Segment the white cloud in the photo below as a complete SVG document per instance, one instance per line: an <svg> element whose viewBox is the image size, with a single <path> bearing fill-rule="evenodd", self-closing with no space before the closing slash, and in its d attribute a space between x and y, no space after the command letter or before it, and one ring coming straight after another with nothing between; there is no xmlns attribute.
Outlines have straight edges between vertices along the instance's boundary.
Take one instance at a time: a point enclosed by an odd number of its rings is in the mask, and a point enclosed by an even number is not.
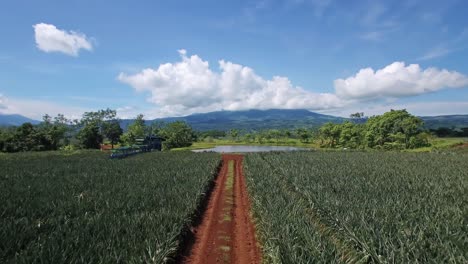
<svg viewBox="0 0 468 264"><path fill-rule="evenodd" d="M419 60L428 60L440 57L442 57L452 52L452 50L450 50L444 47L437 47L424 54L421 58L420 56Z"/></svg>
<svg viewBox="0 0 468 264"><path fill-rule="evenodd" d="M41 50L45 52L60 52L72 56L78 56L80 49L84 49L90 51L94 48L93 47L90 39L84 34L72 31L60 30L55 26L51 24L40 23L33 26L35 33L35 39L37 47Z"/></svg>
<svg viewBox="0 0 468 264"><path fill-rule="evenodd" d="M0 95L0 110L5 109L6 109L6 97L1 94Z"/></svg>
<svg viewBox="0 0 468 264"><path fill-rule="evenodd" d="M402 103L394 102L384 103L360 104L345 108L326 111L319 111L325 114L335 115L345 117L349 117L350 114L358 112L364 112L366 116L379 115L389 111L391 109L406 109L412 114L420 116L433 116L444 115L467 114L468 102L464 101L437 101L433 102L416 102Z"/></svg>
<svg viewBox="0 0 468 264"><path fill-rule="evenodd" d="M40 100L26 99L11 98L0 95L0 114L18 114L37 120L42 120L43 115L48 114L55 117L58 113L63 114L68 118L73 119L80 119L83 113L91 110L85 108L59 104L52 102Z"/></svg>
<svg viewBox="0 0 468 264"><path fill-rule="evenodd" d="M198 112L206 112L223 109L228 110L283 108L303 108L312 110L327 109L343 106L344 102L335 95L328 93L314 93L293 85L287 77L274 76L271 80L267 80L257 75L251 68L223 60L219 61L220 72L215 72L211 70L208 62L195 55L188 57L185 50L178 50L181 57L181 62L161 64L157 69L149 68L131 76L122 72L117 79L130 85L136 90L142 92L146 91L151 94L149 101L157 105L159 109L152 114L157 116L182 115Z"/></svg>
<svg viewBox="0 0 468 264"><path fill-rule="evenodd" d="M212 70L208 62L196 55L188 56L187 51L182 49L179 53L181 58L179 62L162 64L155 68L144 69L135 74L119 73L118 80L131 86L138 92L148 93L148 99L155 107L144 109L121 109L125 116L133 115L138 111L143 111L147 117L177 116L221 110L268 109L272 108L289 109L308 109L314 111L333 111L339 113L348 109L358 108L369 105L370 100L374 99L374 103L382 104L398 104L398 98L423 94L433 92L447 88L459 88L468 87L468 77L460 73L443 69L431 68L423 69L417 64L406 65L402 62L395 62L381 69L375 71L370 68L361 69L358 73L345 79L338 79L334 81L335 93L318 93L306 90L300 87L293 85L287 77L274 76L270 79L266 79L256 74L252 68L222 60L218 61L219 71ZM386 109L391 109L390 105Z"/></svg>
<svg viewBox="0 0 468 264"><path fill-rule="evenodd" d="M417 64L411 64L406 66L404 62L395 62L381 69L375 71L371 68L361 69L356 75L343 79L338 79L334 81L336 93L340 98L347 99L355 99L362 100L375 98L398 97L410 96L433 92L447 88L460 88L468 86L468 77L460 73L453 71L449 71L444 69L440 70L436 68L428 68L424 70Z"/></svg>
<svg viewBox="0 0 468 264"><path fill-rule="evenodd" d="M131 106L125 105L127 106L123 106L116 108L117 116L122 119L130 119L134 118L138 115L140 114L144 114L144 117L147 118L152 118L152 116L150 112L148 110L139 108L140 107Z"/></svg>

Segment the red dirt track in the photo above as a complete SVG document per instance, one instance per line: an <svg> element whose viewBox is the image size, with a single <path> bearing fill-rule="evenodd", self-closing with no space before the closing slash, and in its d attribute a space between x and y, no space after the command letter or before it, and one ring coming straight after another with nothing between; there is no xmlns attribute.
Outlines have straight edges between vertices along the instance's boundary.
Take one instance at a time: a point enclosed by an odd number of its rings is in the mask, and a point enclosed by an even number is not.
<svg viewBox="0 0 468 264"><path fill-rule="evenodd" d="M242 155L225 155L223 157L223 163L219 175L216 180L214 189L209 200L205 214L203 215L201 224L194 230L195 236L195 242L188 257L184 261L184 263L202 263L206 264L215 263L261 263L261 252L255 237L255 228L250 217L250 206L244 177L242 169Z"/></svg>

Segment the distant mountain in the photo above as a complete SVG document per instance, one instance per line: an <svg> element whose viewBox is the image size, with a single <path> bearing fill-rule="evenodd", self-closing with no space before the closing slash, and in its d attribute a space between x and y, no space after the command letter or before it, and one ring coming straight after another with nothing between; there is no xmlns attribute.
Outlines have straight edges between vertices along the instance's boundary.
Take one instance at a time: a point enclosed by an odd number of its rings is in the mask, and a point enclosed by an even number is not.
<svg viewBox="0 0 468 264"><path fill-rule="evenodd" d="M425 127L431 129L435 129L441 127L446 127L450 128L454 127L457 128L468 127L468 115L444 115L442 116L424 116L420 117L424 122L425 123Z"/></svg>
<svg viewBox="0 0 468 264"><path fill-rule="evenodd" d="M170 117L151 120L147 120L146 123L150 124L155 121L173 122L179 120L187 122L196 130L204 131L209 130L219 130L242 129L250 131L254 130L294 128L303 127L318 127L327 122L340 123L349 119L345 118L321 114L302 109L270 109L268 110L223 111L212 112L179 117ZM468 127L468 115L446 115L442 116L421 116L425 123L426 128L435 129L439 127L455 127L457 128ZM37 124L41 122L17 114L9 115L0 114L0 126L18 126L26 122L30 122L33 124ZM120 121L122 127L125 131L129 124L134 121L131 119L125 119Z"/></svg>
<svg viewBox="0 0 468 264"><path fill-rule="evenodd" d="M349 120L346 118L321 114L302 109L270 109L268 110L223 111L219 111L200 114L195 114L183 117L173 117L151 120L147 121L148 124L157 121L171 122L179 120L187 122L196 130L227 130L235 128L238 129L251 130L274 129L294 128L303 127L318 127L328 122L339 123ZM420 117L424 120L426 128L451 127L468 127L468 115L448 115L444 116L426 116ZM127 119L127 125L132 121Z"/></svg>
<svg viewBox="0 0 468 264"><path fill-rule="evenodd" d="M21 115L15 114L0 114L0 126L19 126L23 124L24 123L29 122L33 124L39 124L40 122L41 121L34 120Z"/></svg>
<svg viewBox="0 0 468 264"><path fill-rule="evenodd" d="M196 130L204 131L209 130L218 130L241 129L248 130L277 129L307 127L317 127L327 122L340 123L347 119L338 117L316 113L307 110L299 109L290 110L280 109L270 109L268 110L256 110L234 111L219 111L200 114L195 114L182 117L173 117L156 119L147 121L148 124L157 121L171 122L179 120L187 122ZM132 120L122 120L121 126L125 129Z"/></svg>

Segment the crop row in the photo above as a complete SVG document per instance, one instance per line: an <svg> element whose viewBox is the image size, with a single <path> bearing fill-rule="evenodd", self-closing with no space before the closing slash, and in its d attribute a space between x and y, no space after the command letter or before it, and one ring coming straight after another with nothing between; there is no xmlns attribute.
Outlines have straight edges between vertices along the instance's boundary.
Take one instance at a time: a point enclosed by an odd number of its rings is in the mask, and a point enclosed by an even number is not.
<svg viewBox="0 0 468 264"><path fill-rule="evenodd" d="M171 153L150 153L121 160L110 160L103 154L92 152L67 156L52 154L19 154L0 156L0 263L160 263L174 256L180 242L181 231L190 224L192 214L196 211L200 198L206 190L218 167L220 156L215 154Z"/></svg>
<svg viewBox="0 0 468 264"><path fill-rule="evenodd" d="M468 256L468 156L463 156L422 153L352 152L299 152L291 153L251 154L246 157L245 168L259 234L262 241L267 263L329 263L333 262L410 263L467 263Z"/></svg>

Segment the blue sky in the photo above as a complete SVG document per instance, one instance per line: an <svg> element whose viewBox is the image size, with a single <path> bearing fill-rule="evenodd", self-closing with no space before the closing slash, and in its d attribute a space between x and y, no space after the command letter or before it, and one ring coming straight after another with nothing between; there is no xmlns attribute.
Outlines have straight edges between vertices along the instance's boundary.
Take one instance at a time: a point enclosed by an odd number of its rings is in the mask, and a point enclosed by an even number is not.
<svg viewBox="0 0 468 264"><path fill-rule="evenodd" d="M259 1L108 1L100 0L34 1L2 1L0 5L0 86L0 113L8 114L15 113L38 119L44 114L63 113L71 117L78 117L84 112L110 107L118 110L119 117L131 117L142 112L147 118L183 115L224 109L228 110L280 108L304 108L314 111L344 116L360 110L369 115L382 113L392 108L406 108L416 115L468 114L468 2L460 0L434 1L413 0L409 1L269 0Z"/></svg>

